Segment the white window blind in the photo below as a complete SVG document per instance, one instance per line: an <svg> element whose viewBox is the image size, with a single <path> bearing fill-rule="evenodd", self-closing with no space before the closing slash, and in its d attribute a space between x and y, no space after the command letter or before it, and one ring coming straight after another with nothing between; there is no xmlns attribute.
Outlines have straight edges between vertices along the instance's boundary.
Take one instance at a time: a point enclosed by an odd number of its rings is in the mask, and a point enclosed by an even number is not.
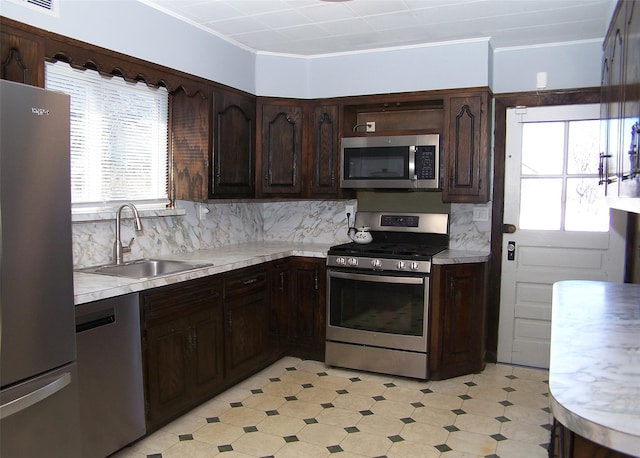
<svg viewBox="0 0 640 458"><path fill-rule="evenodd" d="M61 91L70 95L71 109L71 185L72 203L77 206L103 206L124 201L133 201L139 203L167 202L168 132L168 91L164 88L151 88L143 82L130 83L118 76L106 77L93 70L78 70L63 62L46 63L46 88Z"/></svg>

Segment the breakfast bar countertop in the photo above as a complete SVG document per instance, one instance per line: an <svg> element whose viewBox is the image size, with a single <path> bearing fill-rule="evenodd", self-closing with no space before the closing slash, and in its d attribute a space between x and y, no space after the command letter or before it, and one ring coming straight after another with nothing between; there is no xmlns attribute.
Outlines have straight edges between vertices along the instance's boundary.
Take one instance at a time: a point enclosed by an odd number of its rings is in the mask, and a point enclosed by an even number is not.
<svg viewBox="0 0 640 458"><path fill-rule="evenodd" d="M592 281L562 281L554 284L549 381L552 412L555 418L576 434L609 448L636 456L640 455L640 285Z"/></svg>
<svg viewBox="0 0 640 458"><path fill-rule="evenodd" d="M167 259L201 263L207 263L213 265L194 270L147 279L135 279L79 272L74 272L75 306L98 300L167 285L182 281L204 277L291 256L298 256L326 258L330 244L318 244L283 242L250 242L240 244L195 251L177 255L153 256L157 259ZM480 252L460 250L446 250L433 257L433 264L445 264L469 262L483 262L489 259L489 254Z"/></svg>

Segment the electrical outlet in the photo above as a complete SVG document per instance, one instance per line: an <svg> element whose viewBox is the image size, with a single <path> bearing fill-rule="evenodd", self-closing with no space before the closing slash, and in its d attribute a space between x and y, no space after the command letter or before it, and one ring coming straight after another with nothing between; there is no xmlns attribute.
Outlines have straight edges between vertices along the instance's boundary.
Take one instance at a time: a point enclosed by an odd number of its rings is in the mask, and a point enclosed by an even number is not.
<svg viewBox="0 0 640 458"><path fill-rule="evenodd" d="M366 132L375 132L376 130L376 123L372 121L368 121L370 122L366 122Z"/></svg>
<svg viewBox="0 0 640 458"><path fill-rule="evenodd" d="M354 206L352 205L346 205L345 208L345 214L349 214L351 218L355 216L354 213Z"/></svg>

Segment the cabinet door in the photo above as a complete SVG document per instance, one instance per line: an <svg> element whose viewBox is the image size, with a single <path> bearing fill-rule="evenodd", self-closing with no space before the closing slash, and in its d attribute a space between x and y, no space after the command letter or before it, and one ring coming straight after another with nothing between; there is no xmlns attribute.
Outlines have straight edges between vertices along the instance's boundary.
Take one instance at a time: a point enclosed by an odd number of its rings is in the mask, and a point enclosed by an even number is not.
<svg viewBox="0 0 640 458"><path fill-rule="evenodd" d="M188 357L192 360L193 382L196 398L204 399L213 394L223 381L224 375L224 367L223 362L224 348L222 312L222 305L218 303L215 307L200 311L191 316L189 322L189 348Z"/></svg>
<svg viewBox="0 0 640 458"><path fill-rule="evenodd" d="M465 96L451 97L448 102L447 123L443 152L445 166L444 171L443 201L448 202L477 203L487 202L489 198L489 179L490 133L489 129L490 107L487 93L482 93Z"/></svg>
<svg viewBox="0 0 640 458"><path fill-rule="evenodd" d="M255 182L254 176L255 160L255 98L224 91L216 91L214 95L215 110L214 123L214 136L212 176L210 188L210 197L230 196L243 197L253 197Z"/></svg>
<svg viewBox="0 0 640 458"><path fill-rule="evenodd" d="M429 376L435 379L448 378L480 371L484 365L485 282L485 263L476 263L472 264L435 265L433 276L433 289L430 320Z"/></svg>
<svg viewBox="0 0 640 458"><path fill-rule="evenodd" d="M190 338L189 320L186 318L159 324L147 330L145 334L145 378L147 405L147 429L152 431L192 404L189 376L191 372L189 360L184 356L188 353Z"/></svg>
<svg viewBox="0 0 640 458"><path fill-rule="evenodd" d="M256 269L252 268L228 275L224 280L225 360L226 375L232 379L236 379L255 371L269 358L271 351L269 333L269 305L267 272L265 268Z"/></svg>
<svg viewBox="0 0 640 458"><path fill-rule="evenodd" d="M288 260L275 261L271 266L270 299L270 333L275 344L282 350L286 349L289 333L290 305L293 301L293 294L295 287L295 283L292 277L292 262Z"/></svg>
<svg viewBox="0 0 640 458"><path fill-rule="evenodd" d="M289 313L290 320L289 353L294 356L324 360L324 356L326 329L326 268L324 259L306 258L297 258L293 264L293 281L295 281L295 287Z"/></svg>
<svg viewBox="0 0 640 458"><path fill-rule="evenodd" d="M624 100L623 75L624 49L624 18L624 14L619 14L617 24L605 45L607 51L608 67L608 80L605 91L606 113L607 124L606 133L606 149L603 161L603 169L605 193L610 196L616 196L620 195L621 164L622 156L621 152L623 131L622 108Z"/></svg>
<svg viewBox="0 0 640 458"><path fill-rule="evenodd" d="M300 105L290 104L274 104L266 103L261 106L261 159L262 163L261 190L263 194L300 195L302 191L302 180L303 110Z"/></svg>
<svg viewBox="0 0 640 458"><path fill-rule="evenodd" d="M338 194L339 153L338 106L315 106L313 112L313 124L311 156L310 160L311 192L311 196L323 195L330 196Z"/></svg>
<svg viewBox="0 0 640 458"><path fill-rule="evenodd" d="M640 197L640 157L639 153L640 119L640 2L625 2L626 13L625 36L624 93L622 136L621 161L622 169L620 195L627 197Z"/></svg>
<svg viewBox="0 0 640 458"><path fill-rule="evenodd" d="M169 193L179 200L205 201L208 196L209 157L210 119L210 97L206 91L199 91L194 94L188 94L181 89L170 96L171 145L170 143L173 169L173 188Z"/></svg>
<svg viewBox="0 0 640 458"><path fill-rule="evenodd" d="M1 73L0 77L3 79L40 87L44 87L44 50L40 40L26 33L3 24L2 30L0 33L0 55Z"/></svg>

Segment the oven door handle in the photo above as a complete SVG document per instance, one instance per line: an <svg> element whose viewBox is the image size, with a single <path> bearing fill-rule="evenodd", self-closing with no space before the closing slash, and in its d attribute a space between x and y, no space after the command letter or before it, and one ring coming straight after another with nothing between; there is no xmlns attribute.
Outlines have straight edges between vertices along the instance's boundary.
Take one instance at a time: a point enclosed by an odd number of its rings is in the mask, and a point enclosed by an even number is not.
<svg viewBox="0 0 640 458"><path fill-rule="evenodd" d="M329 271L330 278L340 278L350 280L357 280L373 282L403 284L424 284L425 280L424 276L416 277L407 277L387 276L376 274L363 274Z"/></svg>

